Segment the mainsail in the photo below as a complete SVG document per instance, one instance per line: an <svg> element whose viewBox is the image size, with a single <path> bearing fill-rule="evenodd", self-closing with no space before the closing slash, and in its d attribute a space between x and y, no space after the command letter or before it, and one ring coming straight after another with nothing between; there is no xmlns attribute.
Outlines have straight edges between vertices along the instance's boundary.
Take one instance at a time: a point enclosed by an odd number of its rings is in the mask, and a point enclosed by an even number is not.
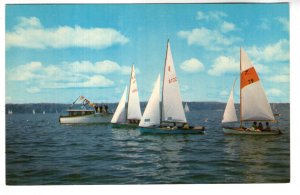
<svg viewBox="0 0 300 195"><path fill-rule="evenodd" d="M127 115L127 119L132 120L130 119L140 120L142 116L141 112L140 103L137 85L135 72L134 65L132 65L132 68L130 81L130 85L128 93L128 106Z"/></svg>
<svg viewBox="0 0 300 195"><path fill-rule="evenodd" d="M160 75L158 75L158 77L156 81L151 95L144 112L139 124L140 127L147 127L157 125L161 124L160 123Z"/></svg>
<svg viewBox="0 0 300 195"><path fill-rule="evenodd" d="M122 96L120 100L116 110L111 121L111 123L124 123L126 119L125 112L126 98L127 86L126 86Z"/></svg>
<svg viewBox="0 0 300 195"><path fill-rule="evenodd" d="M169 40L167 43L167 47L165 63L164 73L162 97L162 121L173 122L187 122L184 110L183 108L179 85L177 79L174 65L171 50Z"/></svg>
<svg viewBox="0 0 300 195"><path fill-rule="evenodd" d="M241 95L240 93L241 99L241 121L252 120L263 120L270 121L275 120L269 103L257 73L252 63L246 53L242 48L240 54L241 67L240 68L240 85Z"/></svg>
<svg viewBox="0 0 300 195"><path fill-rule="evenodd" d="M234 94L233 96L235 81L234 84L231 90L229 98L224 112L223 117L222 123L230 122L234 122L237 121L237 117L234 103Z"/></svg>

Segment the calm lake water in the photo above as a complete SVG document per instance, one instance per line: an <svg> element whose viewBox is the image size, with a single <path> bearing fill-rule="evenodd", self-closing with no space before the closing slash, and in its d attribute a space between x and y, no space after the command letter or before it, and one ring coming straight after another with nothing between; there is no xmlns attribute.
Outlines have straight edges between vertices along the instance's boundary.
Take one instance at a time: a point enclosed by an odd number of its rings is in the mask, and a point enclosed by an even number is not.
<svg viewBox="0 0 300 195"><path fill-rule="evenodd" d="M221 126L221 121L225 104L212 108L202 107L196 104L190 105L191 112L187 113L188 120L193 124L203 125L207 128L205 135L174 135L140 134L139 129L115 129L108 125L82 125L72 126L60 125L58 121L59 114L20 114L6 115L6 184L11 185L21 185L98 184L171 184L235 183L284 183L290 181L290 127L289 104L280 104L275 107L281 115L278 124L271 124L282 129L283 134L274 136L224 135Z"/></svg>

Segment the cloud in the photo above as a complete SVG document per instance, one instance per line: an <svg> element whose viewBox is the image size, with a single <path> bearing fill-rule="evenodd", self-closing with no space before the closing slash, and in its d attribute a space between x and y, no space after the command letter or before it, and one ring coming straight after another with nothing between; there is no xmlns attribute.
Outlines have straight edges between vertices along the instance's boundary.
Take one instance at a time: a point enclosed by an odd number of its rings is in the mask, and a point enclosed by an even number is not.
<svg viewBox="0 0 300 195"><path fill-rule="evenodd" d="M276 88L273 88L267 91L267 95L274 96L280 96L284 93L282 91Z"/></svg>
<svg viewBox="0 0 300 195"><path fill-rule="evenodd" d="M241 40L239 37L229 36L225 36L216 30L212 30L202 27L200 28L196 28L190 31L180 31L178 32L178 36L187 40L189 46L190 45L195 45L204 47L205 49L212 50L217 51L215 50L220 50L225 47L229 46Z"/></svg>
<svg viewBox="0 0 300 195"><path fill-rule="evenodd" d="M61 26L54 28L44 28L40 22L38 18L34 17L29 18L21 17L18 24L14 28L14 30L10 32L6 32L6 48L15 47L31 48L35 49L56 48L80 47L100 49L106 48L116 44L119 44L123 45L129 41L129 39L116 30L111 28L83 28L79 26L72 27L68 26Z"/></svg>
<svg viewBox="0 0 300 195"><path fill-rule="evenodd" d="M235 25L232 23L224 21L221 26L221 31L225 33L235 30Z"/></svg>
<svg viewBox="0 0 300 195"><path fill-rule="evenodd" d="M226 73L231 72L238 72L239 70L239 61L236 60L232 57L222 56L218 56L220 57L216 58L214 63L210 69L208 70L208 74L209 74L213 76L219 76Z"/></svg>
<svg viewBox="0 0 300 195"><path fill-rule="evenodd" d="M30 87L25 90L29 93L36 93L40 92L40 88L36 87Z"/></svg>
<svg viewBox="0 0 300 195"><path fill-rule="evenodd" d="M219 11L211 11L204 13L206 12L198 11L196 17L197 20L207 20L205 21L214 20L220 20L225 17L227 17L227 14L223 12Z"/></svg>
<svg viewBox="0 0 300 195"><path fill-rule="evenodd" d="M271 62L278 61L289 61L290 57L289 56L289 41L286 39L282 39L277 42L277 43L266 45L268 46L263 47L251 46L253 47L246 48L247 52L249 55L250 56L257 61Z"/></svg>
<svg viewBox="0 0 300 195"><path fill-rule="evenodd" d="M278 22L282 24L283 30L288 31L289 31L289 20L286 18L282 17L278 17L277 20Z"/></svg>
<svg viewBox="0 0 300 195"><path fill-rule="evenodd" d="M276 75L274 76L268 77L267 80L271 82L280 83L286 83L290 81L290 79L289 75Z"/></svg>
<svg viewBox="0 0 300 195"><path fill-rule="evenodd" d="M191 58L191 59L184 61L180 66L181 69L186 72L193 73L199 72L204 70L205 67L204 66L202 62L195 58Z"/></svg>
<svg viewBox="0 0 300 195"><path fill-rule="evenodd" d="M109 74L130 74L131 67L127 66L121 66L117 63L109 60L105 60L93 63L88 61L62 62L56 65L45 66L40 62L32 62L22 65L16 67L7 71L7 79L11 81L20 82L25 82L27 86L30 86L25 90L29 93L35 93L39 92L43 88L65 88L88 87L109 87L115 84L114 82L102 75ZM135 70L139 73L139 68Z"/></svg>
<svg viewBox="0 0 300 195"><path fill-rule="evenodd" d="M259 26L257 26L261 29L265 30L269 30L271 25L271 24L270 20L266 18L264 18L260 19L261 22Z"/></svg>

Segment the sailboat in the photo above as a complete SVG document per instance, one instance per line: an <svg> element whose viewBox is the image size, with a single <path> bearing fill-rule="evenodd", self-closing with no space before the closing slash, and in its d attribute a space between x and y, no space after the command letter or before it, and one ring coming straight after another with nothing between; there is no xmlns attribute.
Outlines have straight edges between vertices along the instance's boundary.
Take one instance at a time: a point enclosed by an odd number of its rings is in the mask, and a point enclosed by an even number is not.
<svg viewBox="0 0 300 195"><path fill-rule="evenodd" d="M172 134L181 133L179 134L188 133L204 133L204 126L197 126L193 127L188 125L183 106L181 97L180 92L179 84L177 79L174 65L170 46L169 39L167 42L167 47L165 63L164 72L163 84L162 91L162 98L161 109L160 106L160 74L156 81L151 95L139 125L141 133L163 133Z"/></svg>
<svg viewBox="0 0 300 195"><path fill-rule="evenodd" d="M11 115L13 114L13 111L12 110L8 110L8 114Z"/></svg>
<svg viewBox="0 0 300 195"><path fill-rule="evenodd" d="M233 94L235 82L234 83L230 93L228 101L224 111L222 123L223 123L223 132L226 134L249 134L262 135L279 134L282 132L279 130L263 129L251 128L247 128L243 126L243 122L265 122L267 123L272 122L276 122L275 118L260 80L258 75L253 65L246 52L241 48L240 51L240 127L235 127L225 126L224 123L238 122L234 102L234 96Z"/></svg>
<svg viewBox="0 0 300 195"><path fill-rule="evenodd" d="M43 115L45 115L45 113L47 112L43 111Z"/></svg>
<svg viewBox="0 0 300 195"><path fill-rule="evenodd" d="M130 80L130 84L128 92L128 98L127 113L126 110L126 101L127 85L120 100L111 122L113 125L113 127L129 127L127 126L134 127L138 127L138 125L142 116L141 111L137 85L135 72L134 65L132 65Z"/></svg>
<svg viewBox="0 0 300 195"><path fill-rule="evenodd" d="M32 112L34 116L35 113L35 109L34 108Z"/></svg>
<svg viewBox="0 0 300 195"><path fill-rule="evenodd" d="M188 106L187 101L184 108L185 110L185 112L190 112L190 110Z"/></svg>

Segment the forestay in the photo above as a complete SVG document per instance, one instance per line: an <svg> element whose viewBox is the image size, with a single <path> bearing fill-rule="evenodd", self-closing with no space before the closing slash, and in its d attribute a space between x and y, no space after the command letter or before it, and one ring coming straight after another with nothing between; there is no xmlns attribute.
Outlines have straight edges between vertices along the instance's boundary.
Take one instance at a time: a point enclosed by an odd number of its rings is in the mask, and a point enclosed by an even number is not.
<svg viewBox="0 0 300 195"><path fill-rule="evenodd" d="M241 73L240 77L241 97L241 120L275 120L270 105L268 101L264 90L261 84L260 80L256 71L252 63L246 53L242 48L241 51Z"/></svg>
<svg viewBox="0 0 300 195"><path fill-rule="evenodd" d="M126 120L126 115L125 117L126 111L125 113L126 98L127 86L126 86L122 96L120 100L116 110L111 121L111 123L124 123Z"/></svg>
<svg viewBox="0 0 300 195"><path fill-rule="evenodd" d="M128 98L128 104L127 119L136 119L140 120L142 116L141 112L140 103L138 92L137 84L136 80L136 76L135 72L134 65L132 65L132 69L131 74L129 91Z"/></svg>
<svg viewBox="0 0 300 195"><path fill-rule="evenodd" d="M173 61L171 50L169 40L167 44L167 49L165 62L164 75L163 85L162 110L162 121L179 122L187 122L181 99L180 90L177 78Z"/></svg>
<svg viewBox="0 0 300 195"><path fill-rule="evenodd" d="M160 75L158 75L158 77L156 81L151 95L144 112L139 124L140 127L146 127L160 125Z"/></svg>

